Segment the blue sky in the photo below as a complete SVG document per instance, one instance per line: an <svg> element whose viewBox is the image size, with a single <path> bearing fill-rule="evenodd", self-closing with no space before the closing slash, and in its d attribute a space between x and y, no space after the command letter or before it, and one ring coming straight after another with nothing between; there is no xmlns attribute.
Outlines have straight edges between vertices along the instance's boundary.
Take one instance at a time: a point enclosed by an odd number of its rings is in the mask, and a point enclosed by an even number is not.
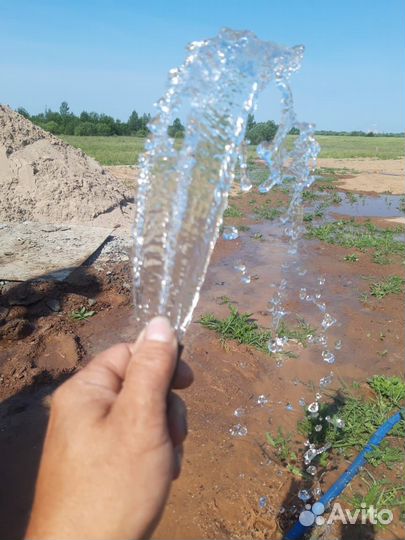
<svg viewBox="0 0 405 540"><path fill-rule="evenodd" d="M168 69L180 64L184 59L186 42L214 36L222 26L253 31L261 38L286 45L305 44L306 52L302 68L292 79L297 111L301 119L315 122L319 129L404 131L405 51L405 3L401 0L204 0L197 1L173 0L51 0L0 0L0 102L16 107L23 106L33 113L43 111L46 106L57 110L62 99L68 101L72 111L93 110L126 119L132 110L153 113L153 103L163 94ZM256 119L277 119L279 108L277 92L269 90L260 99Z"/></svg>

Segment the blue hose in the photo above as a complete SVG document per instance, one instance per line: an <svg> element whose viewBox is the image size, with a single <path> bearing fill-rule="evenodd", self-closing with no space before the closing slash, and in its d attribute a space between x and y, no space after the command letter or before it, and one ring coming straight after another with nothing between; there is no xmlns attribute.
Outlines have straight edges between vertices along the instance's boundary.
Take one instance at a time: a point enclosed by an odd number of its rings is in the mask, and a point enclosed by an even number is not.
<svg viewBox="0 0 405 540"><path fill-rule="evenodd" d="M405 409L401 409L377 429L364 448L348 468L322 497L318 502L323 504L325 509L331 501L338 497L354 477L364 465L366 461L366 455L378 447L384 438L403 417L405 413ZM301 524L299 521L284 535L283 540L297 540L301 538L312 529L313 525L308 526Z"/></svg>

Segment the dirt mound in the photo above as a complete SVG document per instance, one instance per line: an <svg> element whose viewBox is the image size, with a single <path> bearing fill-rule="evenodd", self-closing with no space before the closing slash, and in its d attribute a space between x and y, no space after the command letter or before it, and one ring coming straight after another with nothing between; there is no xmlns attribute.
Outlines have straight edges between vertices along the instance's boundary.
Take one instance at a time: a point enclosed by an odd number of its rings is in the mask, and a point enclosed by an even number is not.
<svg viewBox="0 0 405 540"><path fill-rule="evenodd" d="M0 105L0 183L2 196L0 202L0 222L30 221L60 223L80 223L91 222L97 218L97 225L106 224L110 225L127 205L132 194L126 187L98 164L95 160L33 124L25 118L6 106Z"/></svg>

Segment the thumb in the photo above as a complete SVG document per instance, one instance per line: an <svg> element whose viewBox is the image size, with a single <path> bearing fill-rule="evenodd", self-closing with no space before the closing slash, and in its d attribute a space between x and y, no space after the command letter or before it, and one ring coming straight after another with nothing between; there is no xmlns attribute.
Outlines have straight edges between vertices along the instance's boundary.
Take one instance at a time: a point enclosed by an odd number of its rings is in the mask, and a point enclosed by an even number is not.
<svg viewBox="0 0 405 540"><path fill-rule="evenodd" d="M120 410L125 409L125 416L132 415L139 421L139 415L158 418L162 415L166 416L167 396L176 366L177 354L177 340L174 332L167 318L159 316L151 320L135 345L125 373L122 389L113 408Z"/></svg>

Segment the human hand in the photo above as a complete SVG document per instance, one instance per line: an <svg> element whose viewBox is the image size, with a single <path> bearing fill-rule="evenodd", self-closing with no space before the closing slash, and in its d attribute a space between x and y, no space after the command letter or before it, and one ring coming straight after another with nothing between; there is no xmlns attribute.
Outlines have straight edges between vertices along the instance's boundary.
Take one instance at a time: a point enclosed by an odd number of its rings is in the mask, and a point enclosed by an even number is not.
<svg viewBox="0 0 405 540"><path fill-rule="evenodd" d="M37 482L33 508L26 535L28 539L79 539L83 540L120 539L135 539L148 537L158 522L168 496L171 483L179 474L183 442L187 433L185 404L170 388L185 388L192 383L192 372L184 362L180 361L176 369L177 341L166 317L155 317L142 332L135 344L119 344L99 354L84 368L59 387L53 395L49 422Z"/></svg>

